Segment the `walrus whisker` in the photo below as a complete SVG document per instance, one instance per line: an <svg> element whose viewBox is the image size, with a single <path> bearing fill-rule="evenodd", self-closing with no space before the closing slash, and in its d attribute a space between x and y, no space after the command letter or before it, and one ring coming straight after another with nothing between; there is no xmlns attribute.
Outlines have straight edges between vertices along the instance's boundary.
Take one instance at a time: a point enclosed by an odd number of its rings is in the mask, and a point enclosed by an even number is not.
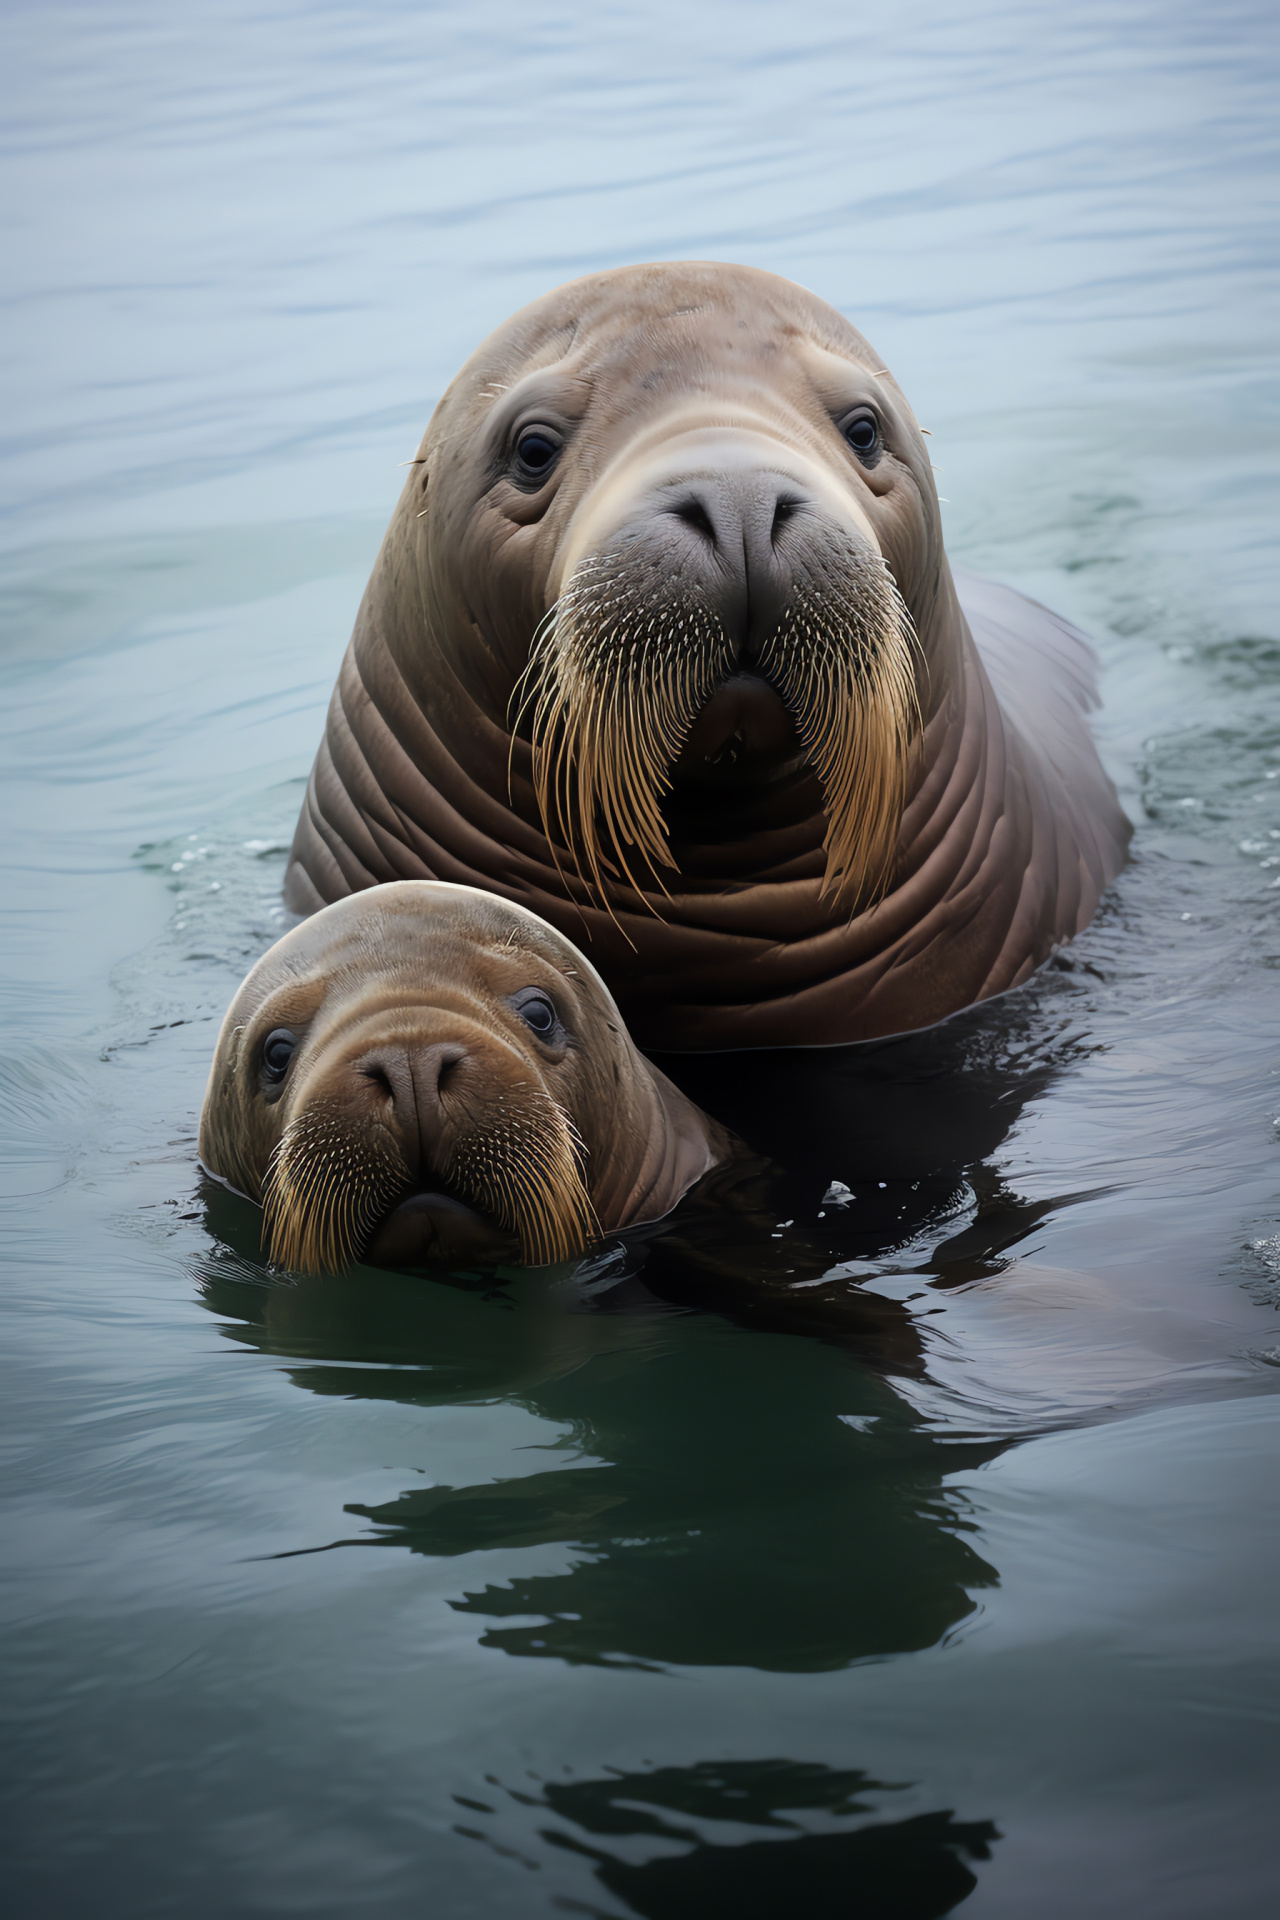
<svg viewBox="0 0 1280 1920"><path fill-rule="evenodd" d="M537 631L522 684L521 717L530 711L535 792L557 871L564 880L557 840L570 852L581 884L618 921L605 877L623 878L639 901L660 919L650 889L672 898L662 870L673 865L661 804L671 787L671 771L697 713L735 664L718 619L696 600L640 603L610 579L602 561L584 561ZM909 614L884 559L849 541L837 556L833 595L797 582L786 614L764 648L759 663L797 719L797 730L823 786L828 817L822 894L865 905L887 882L905 795L910 746L921 720L915 674L918 644Z"/></svg>
<svg viewBox="0 0 1280 1920"><path fill-rule="evenodd" d="M672 609L654 599L637 607L633 591L613 581L597 558L582 563L535 637L526 674L536 693L532 727L535 789L554 859L557 834L571 854L581 882L620 926L605 881L606 874L624 877L636 897L656 918L661 916L647 889L672 897L661 870L673 866L660 802L671 786L670 771L698 711L731 666L730 651L718 619L698 598Z"/></svg>
<svg viewBox="0 0 1280 1920"><path fill-rule="evenodd" d="M541 1090L531 1092L496 1125L464 1135L451 1155L445 1175L461 1196L470 1198L520 1240L522 1259L529 1265L549 1265L584 1251L600 1237L601 1229L581 1171L586 1150L568 1113Z"/></svg>
<svg viewBox="0 0 1280 1920"><path fill-rule="evenodd" d="M507 722L509 731L508 772L508 801L514 799L514 754L520 728L531 708L536 709L541 696L542 651L546 637L553 628L562 602L563 595L545 613L534 632L527 664L513 687L507 706ZM568 890L567 878L561 865L540 791L537 798L547 834L548 845L558 877ZM537 759L535 750L535 789L537 789Z"/></svg>
<svg viewBox="0 0 1280 1920"><path fill-rule="evenodd" d="M909 614L884 559L851 547L844 552L843 582L834 604L818 604L808 586L796 586L787 615L764 650L761 660L796 716L797 729L823 785L828 821L823 896L847 900L854 910L877 897L889 878L906 789L911 744L920 724L915 661L920 649Z"/></svg>
<svg viewBox="0 0 1280 1920"><path fill-rule="evenodd" d="M507 722L511 737L508 765L510 779L516 737L528 711L537 701L541 651L547 635L557 619L563 600L562 595L542 617L535 630L531 644L529 659L513 688L507 704Z"/></svg>
<svg viewBox="0 0 1280 1920"><path fill-rule="evenodd" d="M289 1124L273 1152L262 1187L268 1256L272 1263L300 1272L340 1271L358 1258L377 1224L411 1182L400 1155L387 1145L372 1143L355 1133L348 1117L322 1103L314 1103Z"/></svg>
<svg viewBox="0 0 1280 1920"><path fill-rule="evenodd" d="M572 770L577 758L577 742L571 739L556 757L554 769L549 778L555 788L551 794L538 776L538 762L535 748L535 786L552 859L559 877L568 891L568 883L555 841L552 815L561 828L562 836L574 854L579 879L591 894L590 884L583 873L580 854L574 846L572 832L565 831L563 823L572 815ZM612 920L634 951L635 944L622 926L599 881L599 866L603 865L615 878L617 872L596 848L596 862L593 867L597 896L602 898ZM545 730L553 733L562 732L563 702L559 695L554 695L548 705L549 718L545 723ZM541 711L542 692L534 693ZM532 658L527 673L536 665ZM582 788L584 781L580 774L578 785Z"/></svg>

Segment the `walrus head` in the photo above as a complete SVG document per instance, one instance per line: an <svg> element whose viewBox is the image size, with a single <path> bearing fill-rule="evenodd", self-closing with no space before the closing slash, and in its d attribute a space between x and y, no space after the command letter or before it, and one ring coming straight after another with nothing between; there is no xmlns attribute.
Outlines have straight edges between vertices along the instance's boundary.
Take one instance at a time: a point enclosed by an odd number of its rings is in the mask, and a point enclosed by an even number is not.
<svg viewBox="0 0 1280 1920"><path fill-rule="evenodd" d="M415 506L427 552L425 610L457 675L499 721L515 723L511 778L530 782L545 829L597 897L613 883L660 895L681 863L678 845L728 841L763 794L769 825L823 815L824 890L853 912L888 885L928 682L917 626L927 630L945 569L930 465L909 407L873 350L839 314L795 285L747 268L690 264L629 268L569 284L514 317L475 354L442 402L421 449Z"/></svg>
<svg viewBox="0 0 1280 1920"><path fill-rule="evenodd" d="M582 1252L604 1229L660 1217L722 1154L724 1137L634 1050L608 992L584 957L556 931L528 911L471 888L401 881L337 902L285 936L254 967L235 997L220 1034L201 1119L199 1155L208 1172L261 1205L270 1257L302 1272L340 1268L359 1258L397 1265L507 1261L542 1265Z"/></svg>
<svg viewBox="0 0 1280 1920"><path fill-rule="evenodd" d="M1020 596L970 579L960 595L948 565L926 442L891 374L844 317L799 287L750 268L691 263L630 268L573 281L515 315L478 350L438 405L383 542L344 658L295 834L283 890L298 912L393 878L442 879L493 888L587 944L642 1044L678 1050L845 1043L920 1027L1017 984L1086 924L1123 859L1128 829L1089 735L1095 666L1084 638Z"/></svg>

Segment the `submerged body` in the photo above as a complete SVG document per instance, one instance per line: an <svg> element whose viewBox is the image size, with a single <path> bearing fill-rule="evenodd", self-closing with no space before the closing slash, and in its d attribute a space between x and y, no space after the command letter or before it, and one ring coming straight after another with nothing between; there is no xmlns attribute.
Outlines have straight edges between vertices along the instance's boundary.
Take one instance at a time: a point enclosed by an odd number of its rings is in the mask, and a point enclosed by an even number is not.
<svg viewBox="0 0 1280 1920"><path fill-rule="evenodd" d="M361 1257L396 1266L506 1261L543 1264L582 1252L602 1232L660 1218L731 1149L728 1137L636 1052L605 986L587 961L557 931L522 909L472 889L416 882L387 885L333 905L288 933L250 970L223 1022L201 1117L199 1157L213 1176L264 1207L271 1257L301 1270L335 1269Z"/></svg>
<svg viewBox="0 0 1280 1920"><path fill-rule="evenodd" d="M871 348L843 318L797 286L750 269L686 264L625 269L569 284L517 315L478 350L440 404L385 540L344 662L292 850L285 897L300 912L393 877L438 878L494 890L587 944L640 1044L677 1049L833 1044L920 1027L1018 983L1085 925L1123 860L1129 830L1088 733L1095 665L1086 641L1054 616L1009 590L951 576L927 451L907 403Z"/></svg>

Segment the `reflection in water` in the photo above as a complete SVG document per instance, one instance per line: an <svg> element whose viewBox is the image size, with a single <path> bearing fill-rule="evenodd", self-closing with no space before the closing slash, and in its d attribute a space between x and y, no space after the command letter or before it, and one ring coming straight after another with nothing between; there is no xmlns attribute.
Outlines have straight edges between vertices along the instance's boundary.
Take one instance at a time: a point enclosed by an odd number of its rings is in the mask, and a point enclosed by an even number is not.
<svg viewBox="0 0 1280 1920"><path fill-rule="evenodd" d="M885 1040L831 1049L782 1049L730 1054L660 1055L657 1061L684 1091L769 1157L819 1182L851 1178L907 1184L928 1181L944 1192L970 1164L993 1155L1028 1100L1042 1096L1058 1070L1078 1053L1079 1041L1069 1030L1057 1031L1040 1006L1049 997L1043 976L1030 990L957 1016L938 1027Z"/></svg>
<svg viewBox="0 0 1280 1920"><path fill-rule="evenodd" d="M767 1152L713 1177L661 1229L627 1237L586 1268L442 1281L367 1269L290 1286L246 1284L234 1256L206 1267L205 1298L245 1342L311 1362L291 1375L308 1392L424 1406L508 1398L571 1433L571 1458L529 1475L474 1486L416 1486L381 1504L347 1507L368 1529L303 1548L382 1544L442 1558L561 1545L568 1564L516 1566L461 1592L450 1604L485 1623L481 1643L512 1654L582 1663L737 1665L809 1672L932 1645L973 1610L972 1594L996 1579L969 1544L943 1476L998 1449L943 1445L916 1430L916 1417L889 1382L923 1375L922 1340L910 1311L839 1271L950 1220L925 1267L942 1281L989 1270L1048 1208L1018 1202L969 1158L992 1149L1055 1069L1050 1045L990 1046L991 1016L980 1013L937 1032L868 1048L684 1060L689 1089ZM209 1194L209 1225L224 1243L256 1255L256 1215L215 1187ZM956 1191L979 1192L976 1216L956 1223ZM744 1327L691 1310L713 1306ZM799 1117L784 1133L779 1111Z"/></svg>
<svg viewBox="0 0 1280 1920"><path fill-rule="evenodd" d="M480 1645L514 1656L617 1668L735 1666L794 1673L832 1670L937 1644L998 1578L966 1538L966 1512L943 1485L944 1475L993 1455L997 1447L942 1445L913 1429L910 1411L888 1383L837 1340L782 1336L662 1304L631 1280L597 1298L554 1270L468 1286L373 1270L270 1287L225 1244L245 1218L222 1197L223 1254L204 1269L203 1297L237 1342L297 1361L290 1378L312 1394L425 1407L509 1399L567 1434L547 1450L565 1464L494 1482L414 1487L381 1504L346 1507L366 1528L295 1552L389 1545L441 1560L502 1552L507 1564L461 1586L448 1604L481 1626ZM894 1787L857 1771L780 1759L737 1759L539 1782L535 1792L487 1776L494 1801L459 1792L457 1833L535 1868L567 1853L589 1864L605 1896L646 1920L853 1911L872 1920L933 1920L965 1901L999 1831L991 1821L959 1822L948 1809L892 1818ZM619 1912L573 1899L576 1912ZM558 1566L546 1565L546 1547L563 1549Z"/></svg>
<svg viewBox="0 0 1280 1920"><path fill-rule="evenodd" d="M545 1785L540 1797L512 1794L534 1811L546 1810L572 1826L540 1827L541 1840L592 1859L601 1885L644 1920L706 1920L709 1915L732 1914L735 1920L777 1920L780 1915L857 1915L860 1920L932 1920L953 1910L978 1884L967 1862L987 1860L999 1832L990 1821L960 1822L947 1810L892 1821L867 1820L880 1796L893 1790L857 1771L771 1759L672 1767ZM474 1839L491 1839L485 1829L462 1825L454 1829ZM461 1804L481 1815L493 1809L469 1798Z"/></svg>
<svg viewBox="0 0 1280 1920"><path fill-rule="evenodd" d="M550 1571L544 1555L465 1588L450 1604L486 1623L481 1643L517 1655L585 1663L740 1665L787 1672L835 1669L861 1659L930 1646L974 1609L973 1593L996 1579L964 1537L965 1515L942 1485L943 1476L996 1450L943 1444L913 1432L911 1412L885 1382L831 1342L734 1329L716 1317L639 1306L630 1312L574 1311L555 1276L529 1274L488 1295L367 1269L346 1277L265 1289L208 1274L207 1304L242 1324L228 1331L267 1352L308 1357L291 1375L308 1392L423 1407L507 1397L570 1435L555 1448L566 1460L523 1477L472 1486L418 1486L385 1503L346 1508L370 1526L349 1537L300 1547L386 1545L437 1558L561 1545L566 1557Z"/></svg>
<svg viewBox="0 0 1280 1920"><path fill-rule="evenodd" d="M1056 1208L1080 1196L1025 1202L1010 1192L987 1163L1030 1102L1042 1095L1081 1045L1069 1026L1041 1010L1052 998L1052 984L1041 983L1017 1003L973 1010L936 1029L863 1046L661 1058L663 1070L762 1158L712 1174L650 1242L643 1270L646 1285L664 1298L690 1301L787 1330L816 1330L854 1342L861 1357L904 1377L922 1371L918 1334L900 1306L864 1289L858 1269L929 1234L936 1242L917 1252L912 1268L950 1286L1001 1270L1004 1255Z"/></svg>

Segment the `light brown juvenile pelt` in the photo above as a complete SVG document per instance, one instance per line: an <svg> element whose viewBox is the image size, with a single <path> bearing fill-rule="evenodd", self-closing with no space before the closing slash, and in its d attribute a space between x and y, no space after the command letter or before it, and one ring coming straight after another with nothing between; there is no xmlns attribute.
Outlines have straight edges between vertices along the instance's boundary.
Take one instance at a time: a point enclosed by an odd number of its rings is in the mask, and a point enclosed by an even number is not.
<svg viewBox="0 0 1280 1920"><path fill-rule="evenodd" d="M390 1144L372 1140L356 1130L349 1116L317 1099L291 1121L274 1150L263 1185L263 1210L270 1261L295 1272L338 1272L360 1257L375 1227L412 1183L402 1159Z"/></svg>
<svg viewBox="0 0 1280 1920"><path fill-rule="evenodd" d="M357 1132L348 1117L318 1099L290 1122L274 1153L262 1188L269 1257L278 1266L303 1273L338 1272L362 1256L378 1224L414 1184L396 1149ZM583 1151L571 1119L549 1095L532 1088L486 1126L462 1136L439 1173L451 1193L489 1215L519 1239L523 1261L530 1266L548 1264L582 1253L601 1233L582 1173Z"/></svg>
<svg viewBox="0 0 1280 1920"><path fill-rule="evenodd" d="M448 1174L451 1189L493 1217L519 1238L524 1263L544 1266L584 1252L600 1235L600 1227L583 1177L582 1164L585 1151L570 1117L546 1092L522 1092L508 1114L461 1139L450 1158Z"/></svg>

